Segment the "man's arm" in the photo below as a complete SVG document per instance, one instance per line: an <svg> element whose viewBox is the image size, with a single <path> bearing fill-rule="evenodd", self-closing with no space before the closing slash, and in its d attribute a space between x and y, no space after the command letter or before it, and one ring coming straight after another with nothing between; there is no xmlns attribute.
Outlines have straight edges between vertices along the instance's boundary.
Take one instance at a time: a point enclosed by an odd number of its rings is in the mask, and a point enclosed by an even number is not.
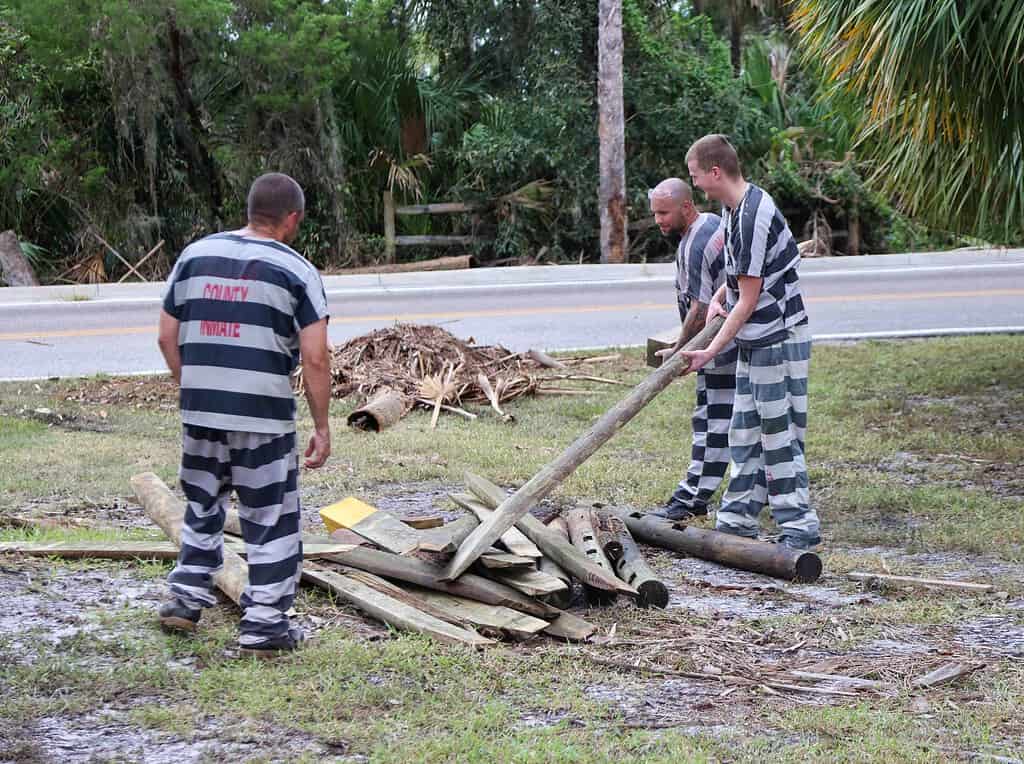
<svg viewBox="0 0 1024 764"><path fill-rule="evenodd" d="M667 358L672 356L679 350L695 335L704 328L708 306L696 300L691 300L691 304L683 321L678 340L671 347L660 350L654 354L659 357Z"/></svg>
<svg viewBox="0 0 1024 764"><path fill-rule="evenodd" d="M179 384L181 380L181 358L179 344L179 337L180 321L169 314L165 310L161 310L158 327L158 344L167 366L174 380Z"/></svg>
<svg viewBox="0 0 1024 764"><path fill-rule="evenodd" d="M308 325L300 331L299 337L305 393L314 423L314 432L305 453L306 459L305 464L307 468L314 469L323 465L331 453L331 440L328 414L331 382L330 367L330 353L327 340L327 319L325 318Z"/></svg>
<svg viewBox="0 0 1024 764"><path fill-rule="evenodd" d="M691 362L685 373L695 371L701 368L728 346L756 309L763 282L763 278L740 275L738 279L739 285L739 298L737 303L728 314L725 322L706 350L700 351L684 351L683 353Z"/></svg>

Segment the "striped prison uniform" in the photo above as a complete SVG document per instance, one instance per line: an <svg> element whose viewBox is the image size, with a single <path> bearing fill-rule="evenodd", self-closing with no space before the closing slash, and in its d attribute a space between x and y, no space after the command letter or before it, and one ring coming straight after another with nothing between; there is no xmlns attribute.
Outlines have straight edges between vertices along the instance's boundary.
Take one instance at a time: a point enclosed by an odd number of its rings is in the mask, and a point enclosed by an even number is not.
<svg viewBox="0 0 1024 764"><path fill-rule="evenodd" d="M809 487L805 457L805 434L807 423L807 382L811 347L809 327L798 279L799 253L787 223L768 193L751 184L736 210L724 209L723 226L725 241L727 307L733 309L739 298L739 275L763 278L756 309L735 337L739 355L736 372L736 394L729 437L733 466L729 485L715 524L719 530L755 538L760 512L767 503L783 537L802 547L820 542L818 516L809 503Z"/></svg>
<svg viewBox="0 0 1024 764"><path fill-rule="evenodd" d="M226 233L207 237L186 248L172 270L163 309L180 322L178 342L182 360L180 402L184 433L180 478L187 504L178 563L169 578L171 591L186 606L195 608L215 605L212 577L222 565L224 510L233 490L237 496L243 535L248 554L249 580L241 601L244 611L239 642L244 646L288 633L287 609L291 608L301 570L302 556L294 396L289 379L299 360L299 331L328 316L325 290L316 268L288 246L274 241Z"/></svg>
<svg viewBox="0 0 1024 764"><path fill-rule="evenodd" d="M728 436L735 390L736 347L731 345L696 374L696 403L691 420L692 426L691 460L686 473L673 493L670 504L693 510L704 510L727 472L730 459ZM721 220L718 215L702 212L682 237L676 256L676 284L678 308L683 322L694 300L707 305L724 280L723 238L719 231Z"/></svg>

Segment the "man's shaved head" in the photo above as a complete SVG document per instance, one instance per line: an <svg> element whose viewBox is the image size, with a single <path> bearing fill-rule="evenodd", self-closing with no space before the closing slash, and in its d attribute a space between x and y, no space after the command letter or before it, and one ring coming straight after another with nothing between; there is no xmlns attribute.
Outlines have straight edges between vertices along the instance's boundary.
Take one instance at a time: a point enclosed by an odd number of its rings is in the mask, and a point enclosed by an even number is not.
<svg viewBox="0 0 1024 764"><path fill-rule="evenodd" d="M654 189L650 190L648 196L650 201L656 198L667 198L679 203L687 201L692 201L693 198L691 186L679 178L672 177L661 181Z"/></svg>

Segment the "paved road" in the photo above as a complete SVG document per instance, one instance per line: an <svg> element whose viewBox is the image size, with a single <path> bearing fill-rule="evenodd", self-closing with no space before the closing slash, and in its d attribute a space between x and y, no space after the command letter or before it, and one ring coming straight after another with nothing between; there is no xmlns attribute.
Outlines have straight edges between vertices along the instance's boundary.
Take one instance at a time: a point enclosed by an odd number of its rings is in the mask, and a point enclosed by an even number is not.
<svg viewBox="0 0 1024 764"><path fill-rule="evenodd" d="M672 327L676 321L672 264L625 266L573 266L476 270L461 272L329 277L326 281L332 316L330 337L336 343L396 321L434 323L482 343L500 343L513 350L587 348L642 344L647 336ZM818 339L1024 330L1024 250L881 256L804 261L801 271L813 332ZM0 289L0 379L145 372L162 369L162 361L154 344L161 286L140 284L81 288Z"/></svg>

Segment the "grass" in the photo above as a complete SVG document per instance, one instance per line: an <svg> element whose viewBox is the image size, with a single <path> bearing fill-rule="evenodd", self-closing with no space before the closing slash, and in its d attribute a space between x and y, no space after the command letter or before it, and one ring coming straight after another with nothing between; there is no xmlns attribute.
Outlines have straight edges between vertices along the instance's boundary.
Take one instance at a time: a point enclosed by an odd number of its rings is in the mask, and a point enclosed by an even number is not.
<svg viewBox="0 0 1024 764"><path fill-rule="evenodd" d="M199 639L168 637L154 629L150 606L88 611L99 632L82 632L53 645L42 632L32 635L36 658L0 663L0 759L45 756L22 740L35 719L123 708L139 734L169 734L188 739L219 719L222 738L265 740L265 759L314 760L328 752L365 755L374 761L932 761L972 753L1020 756L1024 739L1024 673L1019 662L994 661L982 678L928 694L929 712L913 711L914 695L810 707L765 697L761 703L739 702L731 712L693 710L694 729L633 729L623 709L590 693L592 687L660 687L664 681L625 675L573 658L563 650L508 647L473 654L410 635L370 642L345 626L346 614L300 654L267 665L235 658L236 614L227 608L208 610ZM934 575L936 561L915 553L980 555L1012 567L1024 558L1024 337L972 338L817 347L812 361L808 450L813 498L824 521L826 569L838 573L856 569L915 575ZM0 385L0 512L66 511L82 518L124 508L131 474L149 469L174 484L180 433L176 412L105 404L76 404L64 398L79 382ZM415 414L378 436L345 429L349 402L333 402L334 453L326 469L302 474L304 503L315 507L349 494L384 495L459 484L467 468L508 486L523 483L621 397L625 388L607 388L589 396L521 400L510 407L518 420L510 426L483 412L475 423L447 416L431 431L428 414ZM551 497L561 503L587 497L640 507L664 502L685 467L694 381L685 379L668 388ZM998 616L1011 625L1024 623L1020 610L1002 601L955 593L885 591L882 598L836 610L808 609L752 622L761 633L802 635L823 650L854 651L896 630L945 636L978 618ZM83 541L160 538L143 525L136 529L0 530L0 540ZM646 374L637 353L599 371L634 384ZM296 610L337 618L338 610L324 595L303 589ZM732 622L679 613L674 630L695 626L731 633ZM167 563L131 564L133 578L155 582L167 575ZM628 609L607 614L625 635L643 625ZM42 406L61 413L70 427L33 420L25 413ZM18 657L14 641L0 631L0 656ZM88 572L97 564L61 562L59 570ZM709 658L694 654L677 665L699 668ZM1020 586L1000 581L1014 597ZM980 566L974 580L989 580Z"/></svg>

